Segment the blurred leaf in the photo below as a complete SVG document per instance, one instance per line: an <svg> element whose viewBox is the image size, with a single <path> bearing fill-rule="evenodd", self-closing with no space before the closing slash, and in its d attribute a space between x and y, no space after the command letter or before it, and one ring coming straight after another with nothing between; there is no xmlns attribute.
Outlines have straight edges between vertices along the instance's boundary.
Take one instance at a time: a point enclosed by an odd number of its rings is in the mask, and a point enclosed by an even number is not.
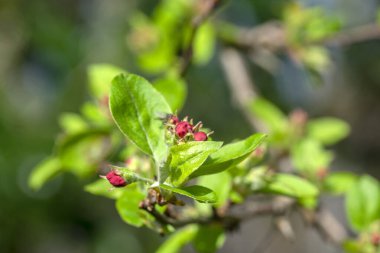
<svg viewBox="0 0 380 253"><path fill-rule="evenodd" d="M343 139L349 135L350 129L349 125L345 122L341 120L334 118L322 118L320 119L312 120L307 124L308 135L312 138L319 141L324 144L327 145L333 144Z"/></svg>
<svg viewBox="0 0 380 253"><path fill-rule="evenodd" d="M138 227L144 225L149 214L139 208L139 203L145 198L145 194L138 190L138 189L135 185L131 185L123 188L124 191L121 197L117 199L116 203L116 207L119 214L124 221L131 225Z"/></svg>
<svg viewBox="0 0 380 253"><path fill-rule="evenodd" d="M206 186L215 192L217 196L217 203L215 203L215 206L219 207L224 205L226 202L228 200L231 188L231 180L232 182L231 176L227 171L213 175L205 176L198 178L197 182L199 185Z"/></svg>
<svg viewBox="0 0 380 253"><path fill-rule="evenodd" d="M156 89L163 95L173 111L180 111L185 101L187 92L187 89L185 81L179 77L173 76L170 76L156 80L153 84Z"/></svg>
<svg viewBox="0 0 380 253"><path fill-rule="evenodd" d="M198 202L205 203L215 203L217 200L215 192L214 192L210 189L199 185L195 185L183 187L179 188L170 186L166 184L160 184L160 187L163 189L174 192L175 193L189 197L198 201Z"/></svg>
<svg viewBox="0 0 380 253"><path fill-rule="evenodd" d="M198 229L199 228L195 225L189 225L177 231L166 240L159 248L156 252L157 253L177 253L187 244L192 241L195 236L196 236Z"/></svg>
<svg viewBox="0 0 380 253"><path fill-rule="evenodd" d="M111 86L111 82L115 76L116 76L122 73L126 73L127 72L122 69L108 64L92 64L88 69L88 75L90 88L93 96L99 99L102 99L109 96L109 91Z"/></svg>
<svg viewBox="0 0 380 253"><path fill-rule="evenodd" d="M193 241L194 248L195 248L197 252L202 253L213 253L217 251L218 249L222 247L226 238L224 230L221 226L217 225L211 225L209 226L203 226L199 227L198 231Z"/></svg>
<svg viewBox="0 0 380 253"><path fill-rule="evenodd" d="M171 157L170 170L170 176L172 184L177 186L183 184L193 172L197 170L205 161L210 154L218 150L222 144L222 142L207 141L201 142L194 141L172 146L170 150Z"/></svg>
<svg viewBox="0 0 380 253"><path fill-rule="evenodd" d="M292 147L291 152L292 161L296 169L301 172L305 172L311 175L315 175L316 172L321 169L328 168L333 158L333 156L331 152L324 150L320 143L313 139L304 139Z"/></svg>
<svg viewBox="0 0 380 253"><path fill-rule="evenodd" d="M352 227L358 231L366 230L371 223L380 218L380 185L378 181L371 176L365 175L360 178L351 188L348 192L346 198L346 212L350 223Z"/></svg>
<svg viewBox="0 0 380 253"><path fill-rule="evenodd" d="M211 154L207 160L203 163L201 167L194 172L190 177L195 177L203 175L213 174L221 172L231 167L236 165L242 161L256 149L263 142L267 135L263 134L257 133L241 141L236 142L228 144L224 146L215 152Z"/></svg>
<svg viewBox="0 0 380 253"><path fill-rule="evenodd" d="M72 134L82 132L88 128L88 124L86 122L80 115L72 113L64 113L60 115L59 120L60 125L64 130L67 133Z"/></svg>
<svg viewBox="0 0 380 253"><path fill-rule="evenodd" d="M358 177L354 174L350 172L332 172L334 173L330 173L324 181L324 189L330 193L337 194L343 194L350 190L357 181Z"/></svg>
<svg viewBox="0 0 380 253"><path fill-rule="evenodd" d="M118 188L112 187L109 182L105 179L99 179L85 186L85 191L86 191L92 194L107 197L113 199L117 199L122 196L123 192L123 188Z"/></svg>
<svg viewBox="0 0 380 253"><path fill-rule="evenodd" d="M197 31L197 32L194 39L194 47L193 45L194 51L193 60L195 64L201 64L201 65L205 64L210 61L213 55L215 48L216 39L215 38L215 30L213 26L210 22L205 22L207 23L202 24Z"/></svg>
<svg viewBox="0 0 380 253"><path fill-rule="evenodd" d="M343 244L343 249L348 253L363 253L362 249L362 245L357 241L353 240L346 240Z"/></svg>
<svg viewBox="0 0 380 253"><path fill-rule="evenodd" d="M162 122L158 117L162 114L167 113L171 113L171 109L161 94L152 87L150 83L141 77L131 74L126 75L120 75L115 78L112 83L111 90L110 104L112 115L116 123L122 132L143 151L148 154L152 155L158 165L167 157L167 146L165 142L165 129Z"/></svg>
<svg viewBox="0 0 380 253"><path fill-rule="evenodd" d="M28 185L34 190L38 190L50 179L57 175L61 170L62 169L61 164L58 158L54 157L51 157L44 160L37 165L33 170L29 178Z"/></svg>
<svg viewBox="0 0 380 253"><path fill-rule="evenodd" d="M277 132L274 134L282 133L286 132L288 125L287 117L273 104L267 100L266 100L262 98L258 98L254 100L250 106L250 109L254 116L260 120L269 128L269 132Z"/></svg>
<svg viewBox="0 0 380 253"><path fill-rule="evenodd" d="M279 173L279 174L274 175L270 182L261 190L265 192L283 195L291 197L300 198L305 198L316 197L319 193L318 188L311 183L304 179L297 176L292 175L288 174L283 174Z"/></svg>

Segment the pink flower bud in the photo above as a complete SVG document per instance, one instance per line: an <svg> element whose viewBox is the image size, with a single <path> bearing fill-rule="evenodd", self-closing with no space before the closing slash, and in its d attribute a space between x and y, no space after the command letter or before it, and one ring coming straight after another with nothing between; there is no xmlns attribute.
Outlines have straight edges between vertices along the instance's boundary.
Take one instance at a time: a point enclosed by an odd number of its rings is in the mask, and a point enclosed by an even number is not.
<svg viewBox="0 0 380 253"><path fill-rule="evenodd" d="M110 183L111 184L115 187L123 187L127 185L127 183L123 177L122 177L114 171L110 171L106 176L106 178Z"/></svg>
<svg viewBox="0 0 380 253"><path fill-rule="evenodd" d="M194 140L197 141L206 141L208 138L207 134L204 132L201 131L199 132L194 133Z"/></svg>
<svg viewBox="0 0 380 253"><path fill-rule="evenodd" d="M189 122L185 121L180 121L176 126L175 131L178 137L183 138L187 133L192 132L193 127L192 126Z"/></svg>

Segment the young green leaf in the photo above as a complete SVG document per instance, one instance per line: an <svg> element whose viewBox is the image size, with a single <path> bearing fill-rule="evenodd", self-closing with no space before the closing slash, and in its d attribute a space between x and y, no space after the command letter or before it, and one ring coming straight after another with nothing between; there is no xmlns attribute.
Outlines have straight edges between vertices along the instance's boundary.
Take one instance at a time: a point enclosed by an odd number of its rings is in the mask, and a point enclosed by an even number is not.
<svg viewBox="0 0 380 253"><path fill-rule="evenodd" d="M169 237L160 247L156 252L157 253L177 253L187 244L191 242L196 235L198 230L198 226L194 225L189 225L179 230Z"/></svg>
<svg viewBox="0 0 380 253"><path fill-rule="evenodd" d="M163 95L173 111L179 111L182 107L185 101L186 96L187 92L187 89L185 81L179 77L175 76L169 76L157 80L153 83L154 87Z"/></svg>
<svg viewBox="0 0 380 253"><path fill-rule="evenodd" d="M137 187L132 185L132 186L125 187L124 191L121 197L118 198L116 202L116 207L119 214L123 220L129 224L137 227L141 227L145 222L148 217L147 213L139 208L139 203L145 198L145 194L139 191Z"/></svg>
<svg viewBox="0 0 380 253"><path fill-rule="evenodd" d="M170 152L171 157L170 170L170 177L172 185L178 186L182 184L187 181L189 176L203 164L209 155L218 150L222 144L222 142L207 141L203 142L195 142L189 142L177 145L171 147Z"/></svg>
<svg viewBox="0 0 380 253"><path fill-rule="evenodd" d="M34 190L38 190L50 179L57 175L61 170L62 169L61 164L58 158L54 157L50 157L39 163L34 169L32 173L29 178L29 186Z"/></svg>
<svg viewBox="0 0 380 253"><path fill-rule="evenodd" d="M252 135L244 140L234 143L228 144L224 146L215 152L211 154L207 160L195 171L191 175L192 178L203 175L206 175L218 173L228 169L229 168L236 165L242 161L258 147L265 140L266 136L265 134L258 133L253 135Z"/></svg>
<svg viewBox="0 0 380 253"><path fill-rule="evenodd" d="M202 186L196 185L188 186L179 188L170 186L166 184L161 184L160 187L165 190L171 191L175 193L189 197L198 201L198 202L205 203L215 203L217 200L215 192L214 192L210 189Z"/></svg>
<svg viewBox="0 0 380 253"><path fill-rule="evenodd" d="M208 226L203 226L199 227L198 231L194 239L192 244L193 244L197 252L202 253L213 253L217 251L218 249L222 247L226 238L224 230L220 225L212 225Z"/></svg>
<svg viewBox="0 0 380 253"><path fill-rule="evenodd" d="M206 186L215 192L217 196L217 201L215 204L215 206L219 207L225 204L228 199L231 189L231 183L232 179L230 174L227 171L213 175L201 176L203 177L198 178L197 183L202 186Z"/></svg>
<svg viewBox="0 0 380 253"><path fill-rule="evenodd" d="M334 173L330 173L324 181L324 189L330 193L337 194L343 194L349 191L357 181L358 177L354 174L350 172L332 172Z"/></svg>
<svg viewBox="0 0 380 253"><path fill-rule="evenodd" d="M108 181L104 179L99 179L85 186L85 191L86 191L92 194L102 196L113 199L117 199L122 196L124 189L122 188L116 188L112 187Z"/></svg>
<svg viewBox="0 0 380 253"><path fill-rule="evenodd" d="M275 132L277 134L281 134L285 132L287 128L288 124L288 122L286 116L273 104L267 100L262 98L257 98L257 99L253 101L249 109L250 109L254 116L261 120L269 129L271 132Z"/></svg>
<svg viewBox="0 0 380 253"><path fill-rule="evenodd" d="M351 188L347 194L346 199L346 212L350 223L352 227L358 231L366 230L371 223L380 218L380 185L377 180L370 176L366 175L361 177Z"/></svg>
<svg viewBox="0 0 380 253"><path fill-rule="evenodd" d="M104 97L108 97L112 79L117 75L121 73L126 73L123 69L107 64L94 64L89 67L88 70L89 85L92 93L96 98L103 99Z"/></svg>
<svg viewBox="0 0 380 253"><path fill-rule="evenodd" d="M280 173L275 175L272 179L264 188L259 190L264 192L278 194L296 198L305 198L316 197L319 193L318 188L306 180L294 175L286 174L282 174Z"/></svg>
<svg viewBox="0 0 380 253"><path fill-rule="evenodd" d="M143 151L153 157L157 163L161 163L167 156L167 146L165 142L165 130L162 122L158 117L163 114L171 113L171 109L161 94L147 81L143 78L132 74L125 75L121 74L113 79L111 89L110 104L112 115L117 125L124 134Z"/></svg>
<svg viewBox="0 0 380 253"><path fill-rule="evenodd" d="M212 57L214 52L216 39L215 41L215 30L213 26L210 22L206 22L200 26L195 37L194 42L194 54L193 58L195 64L199 64L202 65L207 63Z"/></svg>
<svg viewBox="0 0 380 253"><path fill-rule="evenodd" d="M322 118L320 119L312 120L308 123L307 127L308 135L312 138L319 141L323 144L328 145L334 144L343 139L349 134L350 130L349 125L345 122L339 119L333 118Z"/></svg>

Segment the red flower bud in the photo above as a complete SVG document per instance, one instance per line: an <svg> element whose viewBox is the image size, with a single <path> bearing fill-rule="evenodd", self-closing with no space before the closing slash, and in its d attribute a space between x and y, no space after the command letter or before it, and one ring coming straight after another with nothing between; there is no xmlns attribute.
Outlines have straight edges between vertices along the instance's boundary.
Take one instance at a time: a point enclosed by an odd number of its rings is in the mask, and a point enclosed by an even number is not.
<svg viewBox="0 0 380 253"><path fill-rule="evenodd" d="M199 132L194 133L194 140L197 141L206 141L208 138L207 134L204 132L201 131Z"/></svg>
<svg viewBox="0 0 380 253"><path fill-rule="evenodd" d="M170 115L169 122L170 124L177 125L179 122L179 120L177 116L173 115L171 117Z"/></svg>
<svg viewBox="0 0 380 253"><path fill-rule="evenodd" d="M185 121L180 121L176 126L175 131L178 137L183 138L187 133L192 132L193 127L192 126L189 122Z"/></svg>
<svg viewBox="0 0 380 253"><path fill-rule="evenodd" d="M122 187L127 185L127 183L123 177L122 177L114 171L110 171L106 176L106 179L115 187Z"/></svg>

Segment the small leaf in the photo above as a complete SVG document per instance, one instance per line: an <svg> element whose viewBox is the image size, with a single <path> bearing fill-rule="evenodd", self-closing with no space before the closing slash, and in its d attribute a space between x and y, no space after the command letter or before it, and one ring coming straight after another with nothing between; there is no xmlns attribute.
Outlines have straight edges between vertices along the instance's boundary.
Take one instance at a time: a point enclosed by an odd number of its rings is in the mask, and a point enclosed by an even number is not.
<svg viewBox="0 0 380 253"><path fill-rule="evenodd" d="M348 136L350 129L349 125L345 122L339 119L333 118L323 118L310 121L307 126L308 135L312 138L321 142L326 145L330 145L338 142Z"/></svg>
<svg viewBox="0 0 380 253"><path fill-rule="evenodd" d="M59 121L60 125L64 130L67 133L73 134L85 131L88 127L88 125L85 121L80 115L72 113L64 113L60 116Z"/></svg>
<svg viewBox="0 0 380 253"><path fill-rule="evenodd" d="M246 139L235 143L228 144L224 146L215 152L211 154L207 160L191 175L192 178L203 175L213 174L221 172L231 167L236 165L242 161L258 147L263 142L267 135L258 133L253 135L252 135Z"/></svg>
<svg viewBox="0 0 380 253"><path fill-rule="evenodd" d="M165 142L165 130L162 122L158 117L163 114L167 113L171 113L171 109L161 94L147 81L141 77L131 74L126 75L120 75L115 78L112 83L111 89L110 106L113 117L116 123L122 132L143 151L148 154L152 155L158 165L167 157L167 146Z"/></svg>
<svg viewBox="0 0 380 253"><path fill-rule="evenodd" d="M296 144L292 146L291 154L292 160L296 170L301 172L305 172L313 175L319 170L324 168L328 168L333 158L333 156L331 152L324 149L320 143L314 139L308 138L310 139L304 139Z"/></svg>
<svg viewBox="0 0 380 253"><path fill-rule="evenodd" d="M29 186L34 190L38 190L50 179L57 175L61 170L61 164L58 158L54 157L50 157L41 162L36 166L32 172L32 173L29 178Z"/></svg>
<svg viewBox="0 0 380 253"><path fill-rule="evenodd" d="M98 180L89 184L85 186L85 191L86 191L92 194L107 197L113 199L117 199L122 196L123 192L123 188L116 188L112 187L108 181L104 179L98 179Z"/></svg>
<svg viewBox="0 0 380 253"><path fill-rule="evenodd" d="M187 244L192 241L196 234L197 234L198 228L196 225L189 225L177 231L166 240L159 248L156 252L157 253L177 253Z"/></svg>
<svg viewBox="0 0 380 253"><path fill-rule="evenodd" d="M347 194L346 199L346 212L350 223L352 227L358 231L365 230L371 223L380 218L380 185L378 181L371 176L365 175L360 178L357 183L353 185Z"/></svg>
<svg viewBox="0 0 380 253"><path fill-rule="evenodd" d="M187 92L187 89L185 81L179 77L173 76L170 76L156 80L153 84L156 89L163 95L173 111L180 111L185 101Z"/></svg>
<svg viewBox="0 0 380 253"><path fill-rule="evenodd" d="M199 64L201 65L205 64L210 61L213 55L215 48L215 30L212 24L208 22L206 22L200 26L195 36L194 43L194 54L193 58L195 64Z"/></svg>
<svg viewBox="0 0 380 253"><path fill-rule="evenodd" d="M117 75L121 73L127 73L122 69L109 64L93 64L88 68L88 72L89 84L92 94L97 98L102 99L105 97L108 97L112 79Z"/></svg>
<svg viewBox="0 0 380 253"><path fill-rule="evenodd" d="M262 189L261 191L269 193L279 194L297 198L303 198L316 197L319 193L318 188L306 180L294 175L286 174L281 174L279 173L274 176L269 184Z"/></svg>
<svg viewBox="0 0 380 253"><path fill-rule="evenodd" d="M273 104L267 100L262 98L256 98L252 103L250 107L250 109L254 116L261 120L265 125L269 128L270 132L276 132L276 136L278 134L283 134L286 130L288 126L288 124L287 117Z"/></svg>
<svg viewBox="0 0 380 253"><path fill-rule="evenodd" d="M343 194L349 191L357 181L358 177L354 174L350 172L332 172L334 173L330 173L324 181L324 189L330 193L337 194Z"/></svg>
<svg viewBox="0 0 380 253"><path fill-rule="evenodd" d="M228 199L230 193L231 187L231 183L232 179L230 174L227 171L213 175L203 176L199 178L198 178L197 182L199 185L206 186L215 192L217 196L217 203L215 203L215 206L219 207L224 205Z"/></svg>
<svg viewBox="0 0 380 253"><path fill-rule="evenodd" d="M213 253L217 251L218 249L222 247L226 238L224 230L221 226L217 225L212 225L208 226L203 226L199 227L198 231L193 241L193 244L197 252L202 253Z"/></svg>
<svg viewBox="0 0 380 253"><path fill-rule="evenodd" d="M178 188L170 186L166 184L160 184L160 187L165 190L171 191L175 193L189 197L198 201L198 202L205 203L215 203L217 199L216 196L215 192L214 192L210 189L202 186L196 185L189 186Z"/></svg>
<svg viewBox="0 0 380 253"><path fill-rule="evenodd" d="M144 211L139 208L139 203L145 198L145 194L138 190L135 185L131 185L124 188L124 192L120 198L116 202L116 207L119 214L124 221L131 225L138 227L142 226L148 218L148 214Z"/></svg>
<svg viewBox="0 0 380 253"><path fill-rule="evenodd" d="M209 155L219 149L223 142L218 142L210 141L198 142L194 141L176 145L171 147L170 151L171 157L170 170L170 175L171 181L173 185L178 186L184 183L192 173L202 165Z"/></svg>

